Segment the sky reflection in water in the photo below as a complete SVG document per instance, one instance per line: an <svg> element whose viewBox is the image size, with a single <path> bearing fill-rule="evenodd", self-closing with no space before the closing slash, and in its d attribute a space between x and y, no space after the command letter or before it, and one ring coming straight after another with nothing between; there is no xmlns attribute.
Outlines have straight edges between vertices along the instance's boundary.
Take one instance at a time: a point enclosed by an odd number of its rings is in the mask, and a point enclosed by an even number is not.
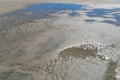
<svg viewBox="0 0 120 80"><path fill-rule="evenodd" d="M73 17L78 15L79 14L75 11L82 10L84 11L87 10L85 6L80 4L74 4L58 3L44 3L42 4L36 4L29 7L25 9L18 10L18 11L7 14L4 16L14 16L18 18L21 18L29 20L31 19L35 19L44 18L48 17L48 13L49 14L55 13L59 11L69 10L72 12L68 14L69 16ZM105 20L101 21L102 23L106 23L113 24L117 26L120 26L120 8L105 9L101 8L95 8L89 11L85 12L88 17L96 17L107 18L108 20ZM29 12L30 12L32 13L30 14L24 15ZM116 19L113 21L114 20L109 20L109 19ZM111 16L113 17L110 17Z"/></svg>

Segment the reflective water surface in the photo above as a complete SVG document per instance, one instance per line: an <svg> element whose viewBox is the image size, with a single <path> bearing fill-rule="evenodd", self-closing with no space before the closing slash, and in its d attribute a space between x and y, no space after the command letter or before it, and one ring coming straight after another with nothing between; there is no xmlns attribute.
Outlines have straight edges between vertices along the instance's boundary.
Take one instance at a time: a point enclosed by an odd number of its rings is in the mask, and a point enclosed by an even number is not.
<svg viewBox="0 0 120 80"><path fill-rule="evenodd" d="M120 7L107 9L105 8L97 8L86 5L76 4L54 3L45 3L41 4L36 4L29 7L25 9L17 10L17 11L0 16L0 80L56 80L120 80L120 26Z"/></svg>

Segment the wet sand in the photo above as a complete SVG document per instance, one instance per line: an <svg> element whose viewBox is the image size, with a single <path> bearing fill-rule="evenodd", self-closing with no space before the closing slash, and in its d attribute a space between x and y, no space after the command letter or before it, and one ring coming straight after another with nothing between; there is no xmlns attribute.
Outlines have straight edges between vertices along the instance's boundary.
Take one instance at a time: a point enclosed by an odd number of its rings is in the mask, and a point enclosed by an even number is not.
<svg viewBox="0 0 120 80"><path fill-rule="evenodd" d="M119 62L120 53L119 55L120 49L120 34L119 36L120 31L119 18L119 10L120 9L116 10L113 9L114 13L106 9L105 14L102 15L88 9L90 8L81 10L81 6L80 9L75 12L71 10L62 10L58 8L56 9L59 11L54 12L54 11L49 14L42 15L40 17L39 9L36 10L32 12L31 8L23 11L14 12L6 15L1 16L0 21L1 21L0 26L0 80L56 80L119 80L120 68L120 60ZM113 21L114 23L110 24L110 22L105 22L105 20ZM101 9L101 8L97 10L99 10L104 13ZM106 14L107 11L108 12L109 11L110 12ZM53 9L52 7L51 10ZM105 16L108 15L110 16Z"/></svg>
<svg viewBox="0 0 120 80"><path fill-rule="evenodd" d="M107 7L110 8L107 6L119 7L120 3L119 4L120 1L118 0L113 0L115 1L111 0L86 0L88 1L84 0L73 0L75 1L71 0L50 0L52 1L46 0L33 0L35 1L31 0L27 1L23 0L0 0L0 15L14 11L18 10L19 9L25 8L33 4L46 3L50 2L65 3L73 3L88 4L92 4L94 6L103 7ZM102 3L102 6L101 5Z"/></svg>

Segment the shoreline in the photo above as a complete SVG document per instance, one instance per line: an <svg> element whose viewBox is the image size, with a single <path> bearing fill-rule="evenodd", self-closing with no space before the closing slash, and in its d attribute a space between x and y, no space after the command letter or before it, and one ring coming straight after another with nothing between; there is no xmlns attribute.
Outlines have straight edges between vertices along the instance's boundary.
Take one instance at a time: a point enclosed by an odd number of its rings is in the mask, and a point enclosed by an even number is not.
<svg viewBox="0 0 120 80"><path fill-rule="evenodd" d="M0 5L1 3L0 8L0 15L3 15L7 13L13 12L17 10L26 8L34 4L49 3L71 3L82 4L89 5L95 7L112 8L110 7L119 7L120 3L116 2L112 2L102 1L94 1L96 0L92 1L79 1L77 0L73 1L71 0L67 1L61 0L63 1L54 1L56 0L49 1L45 0L47 1L37 0L34 1L30 0L29 2L25 1L20 0L22 1L9 0L11 1L6 0L2 1L3 0L0 0Z"/></svg>
<svg viewBox="0 0 120 80"><path fill-rule="evenodd" d="M80 9L84 7L71 6L61 5L47 5L47 8L43 5L39 7L39 5L31 8L31 7L21 10L16 13L11 14L4 17L1 17L0 30L0 80L57 80L80 80L78 79L87 80L106 80L120 79L120 71L117 70L120 68L119 64L120 50L120 35L119 37L120 29L120 25L119 21L120 17L119 15L120 9L116 11L113 9L108 10L106 9L101 11L101 7L105 8L118 7L120 6L112 3L114 5L112 6L108 3L100 3L90 2L92 3L86 2L76 2L76 4L81 4L86 7L82 10ZM1 11L5 12L4 9L5 8L6 12L13 11L20 9L25 8L33 4L39 4L39 2L28 2L24 1L18 2L19 0L10 4L5 1L6 7L1 7L5 5L0 5ZM98 11L103 12L100 15ZM78 11L70 11L73 10L77 10L78 7ZM52 14L48 14L50 10ZM93 9L89 8L90 5ZM55 1L59 4L60 2ZM94 13L94 8L96 10ZM56 13L53 11L58 11ZM16 7L14 6L19 5ZM87 76L83 75L86 74ZM46 3L42 2L40 3ZM50 2L45 2L48 3ZM70 2L73 3L75 2Z"/></svg>

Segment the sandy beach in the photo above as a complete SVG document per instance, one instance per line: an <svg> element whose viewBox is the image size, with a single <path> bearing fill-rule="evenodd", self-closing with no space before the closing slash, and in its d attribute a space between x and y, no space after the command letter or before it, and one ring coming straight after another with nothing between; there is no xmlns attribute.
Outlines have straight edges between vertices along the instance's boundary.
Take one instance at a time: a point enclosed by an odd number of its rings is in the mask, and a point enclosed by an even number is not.
<svg viewBox="0 0 120 80"><path fill-rule="evenodd" d="M80 0L54 0L50 1L46 0L31 0L27 1L23 0L0 0L0 58L0 80L120 80L120 22L120 1L113 1L105 0L107 1L97 0L88 1Z"/></svg>

